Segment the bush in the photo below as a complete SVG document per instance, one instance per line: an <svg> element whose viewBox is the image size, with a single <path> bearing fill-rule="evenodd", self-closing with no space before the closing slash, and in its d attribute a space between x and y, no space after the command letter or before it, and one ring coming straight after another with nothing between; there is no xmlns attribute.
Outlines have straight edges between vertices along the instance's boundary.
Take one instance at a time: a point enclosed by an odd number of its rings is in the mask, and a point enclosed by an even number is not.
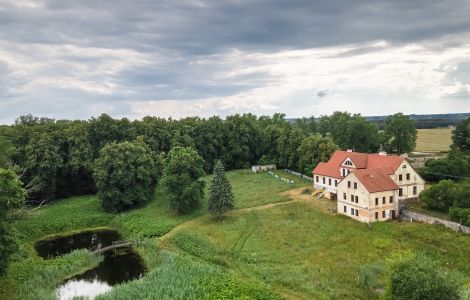
<svg viewBox="0 0 470 300"><path fill-rule="evenodd" d="M461 280L459 274L442 269L437 266L436 262L423 255L401 260L392 267L390 282L388 289L388 293L392 299L401 300L418 300L422 299L433 300L447 300L459 299L459 291Z"/></svg>
<svg viewBox="0 0 470 300"><path fill-rule="evenodd" d="M10 228L2 221L0 221L0 275L4 274L5 271L9 261L11 255L15 252L17 248L17 243L16 245L15 241L10 232Z"/></svg>
<svg viewBox="0 0 470 300"><path fill-rule="evenodd" d="M440 182L434 185L430 188L424 191L420 195L420 199L425 203L428 208L446 212L454 203L458 198L458 189L457 184L450 180L441 180Z"/></svg>
<svg viewBox="0 0 470 300"><path fill-rule="evenodd" d="M462 224L466 226L470 226L470 208L465 208L451 207L449 210L449 214L448 214L451 219Z"/></svg>
<svg viewBox="0 0 470 300"><path fill-rule="evenodd" d="M159 163L160 158L153 153L144 143L138 141L134 142L111 143L104 146L100 152L100 156L95 162L94 177L96 185L98 189L98 196L102 201L102 205L105 210L109 212L118 212L138 205L147 202L153 198L157 182L161 168Z"/></svg>

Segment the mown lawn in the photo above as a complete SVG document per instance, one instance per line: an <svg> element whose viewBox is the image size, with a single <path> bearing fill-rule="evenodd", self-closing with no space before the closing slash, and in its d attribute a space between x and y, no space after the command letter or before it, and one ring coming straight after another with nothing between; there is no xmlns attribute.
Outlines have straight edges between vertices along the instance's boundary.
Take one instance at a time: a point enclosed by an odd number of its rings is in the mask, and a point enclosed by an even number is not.
<svg viewBox="0 0 470 300"><path fill-rule="evenodd" d="M361 266L373 264L386 265L388 260L396 255L424 251L449 268L461 271L470 285L470 236L464 236L436 226L416 223L388 223L374 224L370 230L366 225L328 212L333 203L313 202L302 189L311 183L279 171L275 173L294 180L296 184L288 184L265 173L253 174L249 169L227 172L233 186L237 209L276 203L280 205L255 210L245 209L233 212L222 221L215 221L206 213L205 202L197 212L187 216L179 216L171 210L163 192L158 190L154 201L145 206L125 213L114 215L102 212L96 196L79 197L61 200L25 215L15 222L21 246L5 276L0 278L0 299L54 299L53 290L63 279L98 264L99 259L86 251L77 251L62 257L45 261L35 255L33 242L45 236L89 228L106 227L117 229L127 238L135 241L135 248L143 257L149 270L142 279L115 286L113 290L98 299L266 299L289 298L314 299L366 299L371 297L358 284L358 271ZM296 187L305 201L282 203L291 199L284 192ZM385 274L378 279L384 283ZM181 226L165 235L177 225Z"/></svg>
<svg viewBox="0 0 470 300"><path fill-rule="evenodd" d="M416 147L415 151L422 152L445 152L449 151L452 143L452 138L451 140L452 132L452 128L435 128L433 129L418 129L418 135Z"/></svg>

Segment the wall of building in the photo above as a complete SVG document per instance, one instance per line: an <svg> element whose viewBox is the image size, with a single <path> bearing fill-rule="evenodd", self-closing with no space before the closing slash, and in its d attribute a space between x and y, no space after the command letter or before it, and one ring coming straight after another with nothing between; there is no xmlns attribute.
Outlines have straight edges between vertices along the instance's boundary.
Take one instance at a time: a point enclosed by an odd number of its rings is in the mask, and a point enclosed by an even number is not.
<svg viewBox="0 0 470 300"><path fill-rule="evenodd" d="M404 160L402 164L398 168L395 173L396 174L391 175L392 180L402 189L402 196L399 196L399 199L405 199L416 198L424 190L424 186L425 182L419 175L412 167L408 161ZM410 179L407 179L407 174L410 174ZM402 180L399 180L401 174ZM414 187L416 187L416 192L414 191Z"/></svg>
<svg viewBox="0 0 470 300"><path fill-rule="evenodd" d="M337 192L337 188L336 184L339 183L340 179L321 175L314 174L313 179L313 185L315 189L324 189L336 194Z"/></svg>
<svg viewBox="0 0 470 300"><path fill-rule="evenodd" d="M398 192L393 190L374 193L369 193L365 187L361 183L353 173L338 183L337 208L338 213L345 215L362 222L371 222L389 220L392 218L392 210L394 210L397 217L398 213ZM375 198L378 198L378 205L375 204ZM394 197L392 203L390 203L390 197ZM376 211L378 215L376 220L375 216ZM383 197L385 197L385 203L383 203ZM350 186L348 188L348 182L350 182ZM385 211L385 217L383 214Z"/></svg>

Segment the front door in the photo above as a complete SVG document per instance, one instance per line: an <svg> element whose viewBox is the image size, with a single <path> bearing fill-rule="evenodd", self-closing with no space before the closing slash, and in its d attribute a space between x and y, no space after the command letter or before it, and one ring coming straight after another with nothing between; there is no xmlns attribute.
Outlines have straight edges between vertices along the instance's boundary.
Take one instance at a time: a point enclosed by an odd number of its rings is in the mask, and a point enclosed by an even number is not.
<svg viewBox="0 0 470 300"><path fill-rule="evenodd" d="M395 210L391 210L392 221L393 220L397 219L396 218L396 214Z"/></svg>

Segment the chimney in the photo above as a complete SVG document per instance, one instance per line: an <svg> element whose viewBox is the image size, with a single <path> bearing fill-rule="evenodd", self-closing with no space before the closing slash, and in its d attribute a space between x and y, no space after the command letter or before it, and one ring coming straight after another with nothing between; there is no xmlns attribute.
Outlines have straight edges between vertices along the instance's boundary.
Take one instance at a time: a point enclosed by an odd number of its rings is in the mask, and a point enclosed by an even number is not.
<svg viewBox="0 0 470 300"><path fill-rule="evenodd" d="M353 150L351 149L347 149L347 152L353 152Z"/></svg>
<svg viewBox="0 0 470 300"><path fill-rule="evenodd" d="M381 156L387 156L387 152L385 151L380 151L379 154Z"/></svg>

